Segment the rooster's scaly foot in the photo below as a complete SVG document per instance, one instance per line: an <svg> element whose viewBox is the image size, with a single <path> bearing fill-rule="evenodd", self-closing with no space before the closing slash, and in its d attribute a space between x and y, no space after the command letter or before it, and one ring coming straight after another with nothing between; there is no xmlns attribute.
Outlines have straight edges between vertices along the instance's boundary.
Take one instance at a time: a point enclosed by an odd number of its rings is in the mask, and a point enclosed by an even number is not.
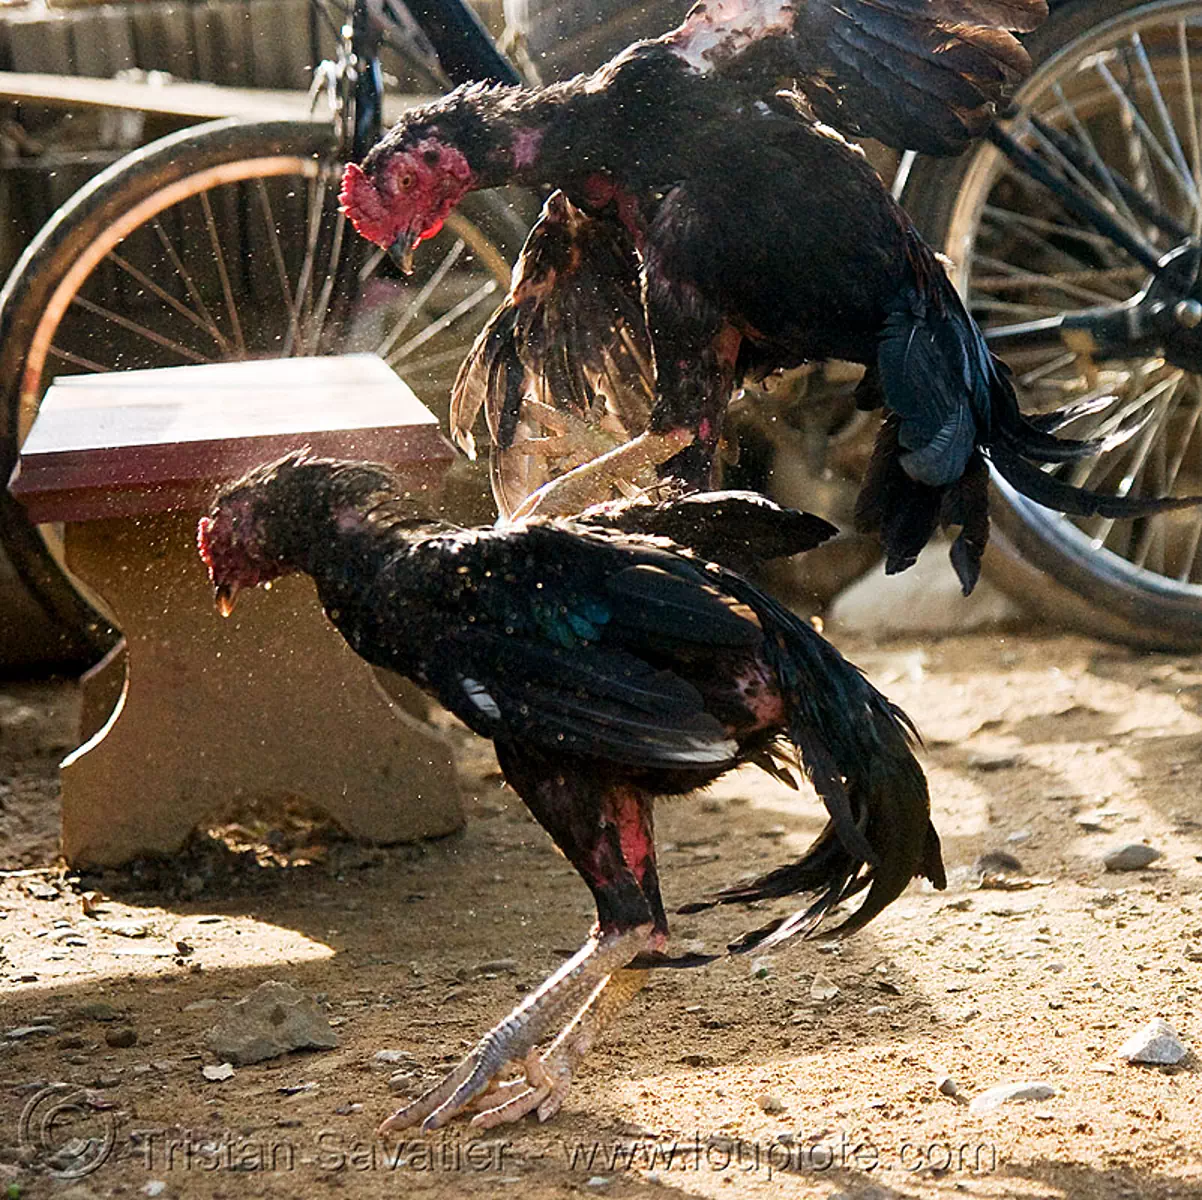
<svg viewBox="0 0 1202 1200"><path fill-rule="evenodd" d="M549 482L530 495L511 515L511 521L536 516L560 516L571 515L590 505L608 499L610 490L619 481L631 480L647 467L656 467L673 457L693 441L693 435L688 430L679 429L663 434L645 433L597 458Z"/></svg>
<svg viewBox="0 0 1202 1200"><path fill-rule="evenodd" d="M420 1124L424 1132L440 1128L466 1109L486 1105L474 1123L488 1125L516 1119L537 1106L549 1116L563 1103L572 1068L589 1046L572 1037L596 1030L617 1006L607 1005L595 1027L589 1020L614 973L642 976L642 972L619 972L622 967L648 946L650 927L640 928L591 940L501 1022L487 1033L467 1056L439 1083L385 1120L377 1131L381 1135ZM510 1061L524 1064L526 1080L497 1084L497 1077ZM540 1057L534 1047L567 1016L567 1024L544 1056Z"/></svg>

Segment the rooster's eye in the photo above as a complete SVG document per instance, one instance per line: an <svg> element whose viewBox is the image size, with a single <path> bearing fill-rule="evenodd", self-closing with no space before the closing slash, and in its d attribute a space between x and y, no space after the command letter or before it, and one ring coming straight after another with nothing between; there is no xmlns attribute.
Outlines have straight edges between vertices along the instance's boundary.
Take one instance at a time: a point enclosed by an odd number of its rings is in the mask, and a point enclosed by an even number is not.
<svg viewBox="0 0 1202 1200"><path fill-rule="evenodd" d="M406 172L399 177L398 184L399 188L403 191L408 191L413 187L415 180L413 174Z"/></svg>

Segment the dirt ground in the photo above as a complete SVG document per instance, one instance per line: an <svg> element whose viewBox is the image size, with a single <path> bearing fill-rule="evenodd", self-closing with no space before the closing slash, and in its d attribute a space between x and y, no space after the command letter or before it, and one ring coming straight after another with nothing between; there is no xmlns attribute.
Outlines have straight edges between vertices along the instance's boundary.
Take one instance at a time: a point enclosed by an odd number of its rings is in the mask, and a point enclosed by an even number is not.
<svg viewBox="0 0 1202 1200"><path fill-rule="evenodd" d="M168 863L83 878L55 867L55 762L71 741L75 694L66 684L0 687L0 893L0 1186L6 1198L428 1196L753 1196L1202 1197L1202 1127L1196 1054L1176 1067L1130 1067L1115 1052L1151 1017L1168 1019L1187 1044L1202 1045L1202 659L1141 655L1079 639L992 635L913 645L842 647L918 720L951 882L945 894L917 887L845 945L793 944L770 959L730 958L702 970L660 973L592 1055L559 1117L478 1137L461 1125L429 1138L372 1143L372 1128L398 1101L388 1081L399 1068L411 1090L436 1074L582 941L592 916L588 892L498 778L489 747L459 732L472 795L466 832L422 847L363 848L298 820L271 831L250 817ZM657 834L669 908L797 853L820 827L816 801L747 770L705 795L663 805ZM272 978L321 996L342 1043L336 1050L289 1055L210 1082L205 1036L224 1006ZM736 908L674 919L675 944L715 948L768 915ZM965 1102L987 1087L1018 1081L1047 1082L1055 1095L978 1114ZM1106 873L1101 857L1115 845L1143 840L1164 853L1148 870ZM1017 857L1022 872L983 884L976 859L997 850ZM38 1137L62 1175L111 1140L107 1161L78 1179L51 1176ZM44 1119L58 1096L68 1096L63 1122Z"/></svg>

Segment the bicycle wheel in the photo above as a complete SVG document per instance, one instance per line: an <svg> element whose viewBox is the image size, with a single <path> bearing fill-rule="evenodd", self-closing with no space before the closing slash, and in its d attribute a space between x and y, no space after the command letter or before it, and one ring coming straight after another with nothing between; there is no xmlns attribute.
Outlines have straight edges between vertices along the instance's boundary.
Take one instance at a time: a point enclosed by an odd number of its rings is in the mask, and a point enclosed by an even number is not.
<svg viewBox="0 0 1202 1200"><path fill-rule="evenodd" d="M318 124L225 120L192 128L149 144L98 175L57 212L20 259L0 296L0 467L7 477L49 384L57 375L244 359L366 351L380 353L435 412L443 415L459 363L508 282L510 261L520 246L526 226L501 196L481 193L459 207L438 236L421 246L412 276L403 278L383 255L352 234L337 210L339 169L329 128ZM111 644L112 632L63 571L50 533L32 528L7 493L0 505L0 542L24 584L58 634L51 654L62 660L87 660ZM0 663L6 659L0 632Z"/></svg>
<svg viewBox="0 0 1202 1200"><path fill-rule="evenodd" d="M1120 225L1161 255L1202 231L1202 136L1198 89L1202 84L1202 4L1197 0L1075 0L1055 10L1044 26L1026 41L1036 67L1016 98L1020 113L1006 126L1013 139L1064 165L1064 172ZM983 143L960 160L917 160L903 199L922 231L956 263L954 277L980 323L997 338L1000 327L1128 301L1149 283L1149 271L1125 248L1075 215L993 146ZM1033 503L998 482L994 508L998 548L987 570L993 580L1048 617L1081 631L1141 646L1180 649L1202 648L1202 513L1192 509L1129 522L1069 519ZM1000 351L1010 364L1024 408L1039 411L1076 401L1097 401L1098 410L1065 428L1072 436L1090 436L1136 419L1148 422L1130 441L1063 474L1073 482L1129 495L1202 492L1202 378L1158 351L1096 359L1069 335L1061 344Z"/></svg>

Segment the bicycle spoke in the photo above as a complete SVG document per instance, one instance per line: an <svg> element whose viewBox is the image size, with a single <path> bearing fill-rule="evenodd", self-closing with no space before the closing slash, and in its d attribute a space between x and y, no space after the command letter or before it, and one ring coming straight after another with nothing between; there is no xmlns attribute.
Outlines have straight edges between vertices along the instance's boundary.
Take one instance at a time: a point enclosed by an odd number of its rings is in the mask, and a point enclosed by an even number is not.
<svg viewBox="0 0 1202 1200"><path fill-rule="evenodd" d="M1099 232L1107 234L1114 242L1150 271L1157 269L1161 254L1137 232L1132 230L1111 214L1107 205L1099 206L1090 197L1075 190L1036 154L1021 144L995 124L990 128L988 136L1010 160L1010 177L1042 184L1066 211L1089 223Z"/></svg>
<svg viewBox="0 0 1202 1200"><path fill-rule="evenodd" d="M1197 194L1189 177L1181 173L1176 164L1153 134L1137 107L1118 82L1102 58L1098 56L1094 63L1095 69L1111 89L1135 129L1141 136L1142 143L1162 165L1169 176L1176 181L1184 193L1193 203L1197 204Z"/></svg>
<svg viewBox="0 0 1202 1200"><path fill-rule="evenodd" d="M466 352L463 346L457 345L446 350L418 358L409 358L405 360L405 367L407 372L416 375L423 373L429 373L439 368L451 365L458 367L465 357Z"/></svg>
<svg viewBox="0 0 1202 1200"><path fill-rule="evenodd" d="M213 330L224 353L228 352L229 344L228 339L221 333L218 325L205 302L202 294L192 275L188 270L177 251L173 242L157 216L150 222L176 274L183 283L193 305L207 327Z"/></svg>
<svg viewBox="0 0 1202 1200"><path fill-rule="evenodd" d="M77 306L87 312L162 347L170 350L195 363L206 363L214 360L123 315L106 308L80 295L76 295L71 302L72 306Z"/></svg>
<svg viewBox="0 0 1202 1200"><path fill-rule="evenodd" d="M1199 195L1197 185L1186 162L1179 138L1139 33L1135 31L1131 36L1132 43L1165 136L1169 144L1169 150L1192 199L1195 211L1199 205Z"/></svg>
<svg viewBox="0 0 1202 1200"><path fill-rule="evenodd" d="M289 357L294 340L299 336L299 332L291 287L289 279L282 245L265 181L261 178L255 181L261 214L265 225L285 309L289 314L289 326L283 351L283 357Z"/></svg>
<svg viewBox="0 0 1202 1200"><path fill-rule="evenodd" d="M296 297L293 313L298 328L310 310L312 282L322 215L324 209L327 186L325 176L322 172L311 184L306 224L305 254L297 284Z"/></svg>
<svg viewBox="0 0 1202 1200"><path fill-rule="evenodd" d="M48 348L48 356L75 366L78 366L89 372L98 373L106 373L113 368L100 364L53 345Z"/></svg>
<svg viewBox="0 0 1202 1200"><path fill-rule="evenodd" d="M452 248L444 257L434 272L407 307L397 323L376 349L376 354L382 357L386 357L414 318L424 307L430 297L441 284L464 250L466 243L461 239L457 239Z"/></svg>
<svg viewBox="0 0 1202 1200"><path fill-rule="evenodd" d="M1044 122L1033 113L1030 118L1033 127L1054 145L1063 157L1083 171L1092 171L1112 195L1119 197L1125 212L1132 214L1131 221L1136 226L1145 221L1158 232L1175 243L1185 240L1189 235L1188 230L1161 206L1148 198L1123 175L1105 164L1093 162L1074 139ZM1152 235L1152 230L1145 229L1145 233Z"/></svg>
<svg viewBox="0 0 1202 1200"><path fill-rule="evenodd" d="M1115 204L1087 179L1081 171L1051 138L1032 120L1031 129L1036 141L1061 169L1070 184L1074 183L1104 210L1109 211L1116 220L1127 228L1133 236L1143 236L1143 231L1133 217L1129 222L1124 220L1123 214ZM1123 210L1129 214L1130 210L1123 205Z"/></svg>
<svg viewBox="0 0 1202 1200"><path fill-rule="evenodd" d="M222 289L226 307L231 323L236 347L240 356L245 357L246 347L224 255L217 229L208 192L202 191L199 196Z"/></svg>
<svg viewBox="0 0 1202 1200"><path fill-rule="evenodd" d="M448 327L461 317L474 309L497 290L498 285L496 279L489 279L466 298L395 351L386 360L391 367L403 361L410 352L426 342Z"/></svg>
<svg viewBox="0 0 1202 1200"><path fill-rule="evenodd" d="M1060 111L1069 121L1079 142L1094 166L1099 178L1110 194L1112 201L1132 226L1138 226L1138 222L1118 188L1107 166L1098 151L1095 144L1086 127L1079 117L1075 108L1066 98L1061 84L1057 82L1052 88L1060 103Z"/></svg>
<svg viewBox="0 0 1202 1200"><path fill-rule="evenodd" d="M1105 235L1076 226L1070 226L1035 217L1027 213L1018 212L987 205L983 210L982 217L1009 226L1026 227L1035 232L1084 242L1099 249L1111 249L1113 244ZM1076 261L1061 247L1056 246L1041 238L1037 243L1040 247L1063 255L1070 261Z"/></svg>
<svg viewBox="0 0 1202 1200"><path fill-rule="evenodd" d="M974 311L995 312L1017 317L1049 317L1060 314L1061 309L1052 305L1004 301L989 297L974 294L972 298L972 307Z"/></svg>
<svg viewBox="0 0 1202 1200"><path fill-rule="evenodd" d="M1177 22L1178 51L1182 80L1182 94L1187 123L1193 180L1196 192L1202 192L1202 143L1200 145L1196 102L1192 82L1192 72L1184 20ZM1202 232L1202 205L1195 205L1192 234L1196 239Z"/></svg>
<svg viewBox="0 0 1202 1200"><path fill-rule="evenodd" d="M1091 305L1111 305L1117 297L1081 285L1064 276L1053 276L1031 271L1025 271L1002 260L986 255L976 256L975 261L996 272L1008 282L998 280L976 281L976 287L987 286L991 283L997 287L1040 286L1050 287Z"/></svg>
<svg viewBox="0 0 1202 1200"><path fill-rule="evenodd" d="M326 266L325 279L310 321L310 332L306 341L304 353L308 355L315 355L319 353L321 340L330 308L333 290L337 281L347 221L339 216L335 221L332 246L329 259Z"/></svg>
<svg viewBox="0 0 1202 1200"><path fill-rule="evenodd" d="M229 343L214 324L182 303L122 256L113 251L107 257L129 275L141 286L150 292L198 328L210 335L223 353L228 349Z"/></svg>
<svg viewBox="0 0 1202 1200"><path fill-rule="evenodd" d="M1016 381L1020 387L1028 387L1040 381L1053 372L1075 364L1077 360L1077 356L1074 352L1068 351L1051 358L1038 367L1016 376Z"/></svg>
<svg viewBox="0 0 1202 1200"><path fill-rule="evenodd" d="M360 269L358 275L358 281L361 285L374 274L387 255L387 249L375 247L367 260Z"/></svg>
<svg viewBox="0 0 1202 1200"><path fill-rule="evenodd" d="M1178 372L1158 386L1157 407L1160 411L1151 421L1145 431L1140 437L1125 467L1124 474L1113 493L1118 496L1128 496L1142 476L1146 467L1149 455L1163 426L1169 420L1184 372ZM1098 518L1092 534L1094 542L1100 546L1105 544L1116 523L1114 518Z"/></svg>
<svg viewBox="0 0 1202 1200"><path fill-rule="evenodd" d="M1170 494L1175 494L1181 470L1202 416L1202 392L1199 388L1197 377L1191 377L1190 381L1194 402L1183 429L1176 431L1178 445L1176 453L1166 468L1164 488Z"/></svg>

